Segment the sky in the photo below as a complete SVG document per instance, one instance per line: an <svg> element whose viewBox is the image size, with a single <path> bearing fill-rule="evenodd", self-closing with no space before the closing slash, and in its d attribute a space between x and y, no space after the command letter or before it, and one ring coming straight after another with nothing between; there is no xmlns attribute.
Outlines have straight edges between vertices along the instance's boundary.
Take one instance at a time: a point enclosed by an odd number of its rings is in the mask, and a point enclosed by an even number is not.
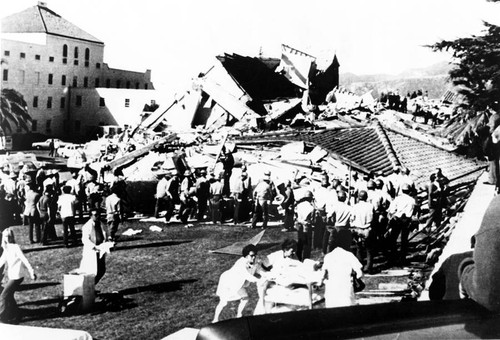
<svg viewBox="0 0 500 340"><path fill-rule="evenodd" d="M484 0L223 0L46 0L48 8L105 43L104 60L110 67L136 71L152 70L152 80L157 90L174 91L189 85L189 80L215 63L215 56L225 53L235 53L257 57L260 51L266 57L280 57L282 43L317 57L319 62L330 61L335 54L340 62L340 73L370 74L385 73L396 74L406 69L429 66L438 62L451 59L449 54L433 52L424 46L440 41L481 34L484 28L483 20L500 26L500 3L492 3ZM4 17L38 4L33 0L0 0L0 17Z"/></svg>

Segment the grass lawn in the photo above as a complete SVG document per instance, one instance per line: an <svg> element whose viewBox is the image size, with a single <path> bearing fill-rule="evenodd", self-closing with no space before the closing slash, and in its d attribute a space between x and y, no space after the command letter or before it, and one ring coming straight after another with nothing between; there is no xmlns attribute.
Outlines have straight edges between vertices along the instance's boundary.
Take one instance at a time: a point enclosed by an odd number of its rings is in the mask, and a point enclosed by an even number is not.
<svg viewBox="0 0 500 340"><path fill-rule="evenodd" d="M27 241L28 226L14 226L16 238L38 275L38 281L26 280L16 296L17 300L25 315L21 325L77 329L87 331L96 339L159 339L185 327L199 328L211 322L218 299L215 293L220 274L238 260L236 256L209 253L208 251L251 238L260 231L245 226L198 224L186 229L181 223L172 223L127 221L120 228L119 234L128 228L139 229L143 232L131 237L122 236L107 260L107 273L95 288L100 291L94 310L90 313L78 315L62 315L57 308L63 293L63 275L80 265L82 246L66 249L60 240L48 246L32 245ZM264 248L261 253L266 254L279 249L281 241L287 237L295 237L295 233L281 233L279 226L267 230L261 242ZM236 302L227 307L221 316L221 320L234 317L236 313ZM253 298L246 308L247 314L255 307L256 291L252 285ZM163 232L153 232L148 229L152 224L163 228ZM123 294L123 299L111 299L113 290ZM58 235L62 235L61 226L57 225Z"/></svg>

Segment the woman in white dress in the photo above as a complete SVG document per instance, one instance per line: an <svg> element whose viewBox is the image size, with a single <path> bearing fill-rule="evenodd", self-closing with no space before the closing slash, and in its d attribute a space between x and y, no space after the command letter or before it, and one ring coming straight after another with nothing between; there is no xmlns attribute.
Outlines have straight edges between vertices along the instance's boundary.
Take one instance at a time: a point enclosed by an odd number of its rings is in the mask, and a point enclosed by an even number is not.
<svg viewBox="0 0 500 340"><path fill-rule="evenodd" d="M259 279L256 275L261 265L256 262L257 248L253 245L248 245L243 248L242 253L243 256L228 270L222 273L220 277L216 293L219 297L220 301L216 308L213 322L218 322L220 314L229 301L233 301L240 300L237 312L237 317L241 317L244 309L249 300L246 288L251 284L249 283L259 281Z"/></svg>

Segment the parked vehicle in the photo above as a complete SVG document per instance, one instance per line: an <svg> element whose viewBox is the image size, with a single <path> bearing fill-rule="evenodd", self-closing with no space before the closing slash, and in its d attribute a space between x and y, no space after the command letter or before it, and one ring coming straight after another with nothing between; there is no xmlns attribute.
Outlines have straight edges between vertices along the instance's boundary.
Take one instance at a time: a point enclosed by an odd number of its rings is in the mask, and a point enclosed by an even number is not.
<svg viewBox="0 0 500 340"><path fill-rule="evenodd" d="M70 143L62 141L62 140L55 138L50 138L45 141L41 142L36 142L32 143L32 148L34 148L38 150L45 149L50 149L50 144L53 139L54 142L54 146L56 149L59 148L63 147L69 144L71 144Z"/></svg>
<svg viewBox="0 0 500 340"><path fill-rule="evenodd" d="M57 156L62 157L68 158L72 156L76 153L83 152L83 149L84 145L80 144L67 144L67 145L58 149L57 150Z"/></svg>

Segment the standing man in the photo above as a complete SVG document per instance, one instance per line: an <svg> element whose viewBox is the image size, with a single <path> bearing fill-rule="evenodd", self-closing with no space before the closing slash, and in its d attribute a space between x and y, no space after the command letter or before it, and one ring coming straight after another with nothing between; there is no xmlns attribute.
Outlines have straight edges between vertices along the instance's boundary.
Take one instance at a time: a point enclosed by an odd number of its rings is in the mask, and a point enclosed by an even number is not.
<svg viewBox="0 0 500 340"><path fill-rule="evenodd" d="M223 165L224 172L223 179L223 193L225 197L228 197L231 191L230 188L230 180L232 173L232 172L234 165L234 158L231 151L226 149L225 146L222 149L223 155L221 159L221 161Z"/></svg>
<svg viewBox="0 0 500 340"><path fill-rule="evenodd" d="M207 172L203 168L199 173L196 183L196 195L198 203L197 212L197 219L199 222L204 220L205 214L208 208L208 202L210 195L210 184L206 178Z"/></svg>
<svg viewBox="0 0 500 340"><path fill-rule="evenodd" d="M312 245L312 234L313 224L315 213L315 208L313 202L313 195L311 191L307 190L302 198L298 200L296 207L296 222L295 226L297 230L297 257L301 262L305 259L310 258Z"/></svg>
<svg viewBox="0 0 500 340"><path fill-rule="evenodd" d="M272 184L269 171L266 171L263 178L256 187L253 194L255 205L253 214L252 219L252 228L256 228L257 220L261 217L263 222L262 229L266 229L269 217L269 213L268 210L270 202L274 199L276 193Z"/></svg>
<svg viewBox="0 0 500 340"><path fill-rule="evenodd" d="M427 234L431 232L433 225L438 229L440 225L442 220L443 196L443 192L440 184L437 179L437 174L431 174L430 178L430 182L427 189L428 195L428 199L429 215L425 227Z"/></svg>
<svg viewBox="0 0 500 340"><path fill-rule="evenodd" d="M55 156L55 152L56 148L55 146L54 139L51 139L49 143L49 155L50 157L54 157Z"/></svg>
<svg viewBox="0 0 500 340"><path fill-rule="evenodd" d="M30 243L40 242L41 240L39 218L39 216L37 208L37 204L40 198L40 194L35 190L35 185L32 183L27 183L27 190L25 198L25 206L24 215L29 225L29 235ZM34 231L36 236L36 240L35 242L34 235Z"/></svg>
<svg viewBox="0 0 500 340"><path fill-rule="evenodd" d="M357 249L356 256L361 263L365 262L365 265L363 269L364 272L373 272L373 262L372 264L374 246L376 237L372 227L374 214L374 208L372 204L367 202L368 194L364 191L360 191L358 195L358 202L352 208L351 223L350 223ZM366 252L366 262L364 255Z"/></svg>
<svg viewBox="0 0 500 340"><path fill-rule="evenodd" d="M284 227L282 231L293 231L294 226L295 206L295 200L294 193L292 187L292 182L288 179L285 184L284 199L281 205L284 210Z"/></svg>
<svg viewBox="0 0 500 340"><path fill-rule="evenodd" d="M223 191L223 185L219 178L212 177L210 187L210 202L212 218L213 225L219 222L222 224L223 222L223 217L222 213L223 209L223 201L222 197Z"/></svg>
<svg viewBox="0 0 500 340"><path fill-rule="evenodd" d="M77 246L77 240L74 226L75 222L74 219L75 215L75 211L76 197L71 194L71 187L67 186L63 186L63 193L58 199L58 209L60 216L62 220L63 228L63 239L64 243L67 248L69 247L68 236L68 230L70 231L73 242L73 246Z"/></svg>
<svg viewBox="0 0 500 340"><path fill-rule="evenodd" d="M40 219L42 237L41 238L42 245L46 245L49 237L53 238L52 237L55 232L53 223L55 222L51 217L56 215L56 211L51 211L57 208L57 203L54 198L53 193L54 190L52 185L48 185L45 190L37 205L37 209L39 213Z"/></svg>
<svg viewBox="0 0 500 340"><path fill-rule="evenodd" d="M323 241L323 252L325 255L334 249L334 243L336 238L342 240L338 242L345 244L351 244L352 240L352 235L349 228L352 211L351 207L346 203L347 195L345 191L341 190L337 194L337 202L330 208L331 210L327 212L327 219L328 223Z"/></svg>
<svg viewBox="0 0 500 340"><path fill-rule="evenodd" d="M112 186L111 190L111 194L106 198L105 203L106 213L107 225L109 232L109 239L114 242L116 238L116 233L118 229L119 224L122 219L122 209L121 202L122 202L117 193L117 188Z"/></svg>
<svg viewBox="0 0 500 340"><path fill-rule="evenodd" d="M195 186L192 176L191 170L185 170L184 177L181 183L179 194L180 199L179 218L184 224L187 223L189 217L191 213L193 203L192 196L192 190Z"/></svg>
<svg viewBox="0 0 500 340"><path fill-rule="evenodd" d="M160 210L166 206L167 196L167 187L168 181L166 172L158 172L157 175L160 178L157 184L156 188L155 199L156 197L154 216L155 218L159 218L159 214Z"/></svg>
<svg viewBox="0 0 500 340"><path fill-rule="evenodd" d="M105 252L98 246L104 242L106 238L106 233L102 228L99 213L96 209L90 210L90 218L82 227L82 241L83 245L82 260L80 266L80 271L90 274L95 274L95 284L97 284L106 272L105 257Z"/></svg>
<svg viewBox="0 0 500 340"><path fill-rule="evenodd" d="M401 188L401 194L394 199L388 209L389 221L389 229L390 233L388 241L389 258L388 259L389 263L402 262L406 261L406 256L408 245L408 237L410 230L411 220L415 210L416 202L414 198L410 196L411 189L408 184L404 184ZM401 250L398 257L397 253L397 241L400 234L401 234Z"/></svg>

